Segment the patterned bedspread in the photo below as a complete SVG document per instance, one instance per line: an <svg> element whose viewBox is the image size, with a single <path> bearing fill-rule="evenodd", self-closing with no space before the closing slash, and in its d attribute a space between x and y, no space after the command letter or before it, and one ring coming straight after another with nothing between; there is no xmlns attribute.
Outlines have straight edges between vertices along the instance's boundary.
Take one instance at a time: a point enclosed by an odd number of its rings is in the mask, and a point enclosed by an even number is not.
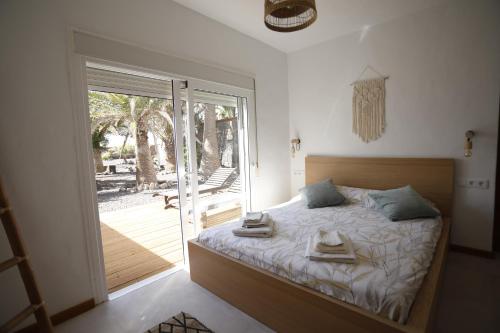
<svg viewBox="0 0 500 333"><path fill-rule="evenodd" d="M341 191L348 199L349 203L335 207L308 209L299 196L286 203L272 208L267 211L275 223L273 238L263 239L234 237L231 230L240 224L233 222L204 230L198 237L199 242L210 248L299 283L341 300L358 306L403 324L407 319L412 304L431 263L434 251L441 232L441 219L420 219L396 222L391 222L374 209L365 208L363 202L368 190L341 187ZM321 228L325 230L337 230L351 237L358 260L357 264L344 264L310 261L304 257L308 237Z"/></svg>

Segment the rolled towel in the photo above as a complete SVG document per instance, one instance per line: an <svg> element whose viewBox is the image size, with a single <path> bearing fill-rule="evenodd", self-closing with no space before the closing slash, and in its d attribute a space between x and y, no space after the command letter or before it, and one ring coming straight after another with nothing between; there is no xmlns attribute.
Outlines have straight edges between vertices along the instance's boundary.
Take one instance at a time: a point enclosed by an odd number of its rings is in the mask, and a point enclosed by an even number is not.
<svg viewBox="0 0 500 333"><path fill-rule="evenodd" d="M246 237L267 238L272 237L273 233L273 223L271 220L268 225L263 227L248 228L242 227L233 229L232 232L235 236L242 237Z"/></svg>
<svg viewBox="0 0 500 333"><path fill-rule="evenodd" d="M305 253L305 257L313 261L333 262L340 263L347 263L349 264L356 263L356 255L353 248L351 240L349 238L345 238L345 244L347 249L347 253L343 254L323 253L316 251L313 242L313 236L310 236L308 240Z"/></svg>
<svg viewBox="0 0 500 333"><path fill-rule="evenodd" d="M271 221L271 220L268 214L266 212L258 222L250 222L246 220L244 219L246 218L241 218L240 221L242 221L242 227L247 228L252 228L263 227L268 226Z"/></svg>

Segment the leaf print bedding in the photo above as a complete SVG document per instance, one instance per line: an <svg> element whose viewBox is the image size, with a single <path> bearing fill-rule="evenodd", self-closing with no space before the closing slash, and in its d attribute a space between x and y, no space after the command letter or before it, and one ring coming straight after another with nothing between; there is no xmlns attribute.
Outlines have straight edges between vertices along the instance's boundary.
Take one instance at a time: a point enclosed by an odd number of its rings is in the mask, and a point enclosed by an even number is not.
<svg viewBox="0 0 500 333"><path fill-rule="evenodd" d="M376 210L364 207L362 199L369 190L349 188L340 189L350 199L346 205L313 209L308 209L305 203L297 197L286 203L267 210L274 223L274 233L272 238L263 239L235 237L230 230L239 226L237 221L205 230L197 237L200 243L215 250L346 302L360 307L403 324L406 322L412 304L432 261L434 251L441 232L441 218L411 220L396 222L391 222ZM351 237L358 260L356 264L346 264L311 261L304 257L308 237L320 230L336 230Z"/></svg>

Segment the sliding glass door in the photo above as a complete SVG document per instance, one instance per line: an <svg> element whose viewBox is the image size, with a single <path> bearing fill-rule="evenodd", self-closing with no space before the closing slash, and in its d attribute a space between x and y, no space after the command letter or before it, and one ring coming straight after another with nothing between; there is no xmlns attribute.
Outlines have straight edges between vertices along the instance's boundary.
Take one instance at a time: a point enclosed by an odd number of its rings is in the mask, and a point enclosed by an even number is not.
<svg viewBox="0 0 500 333"><path fill-rule="evenodd" d="M242 89L194 79L185 80L97 62L87 62L86 72L88 109L90 118L90 134L94 160L97 204L107 287L108 292L114 292L184 265L187 258L187 240L195 237L204 229L236 219L250 209L250 186L248 136L249 110L253 110L253 92Z"/></svg>
<svg viewBox="0 0 500 333"><path fill-rule="evenodd" d="M184 266L185 259L180 200L186 197L186 190L183 171L183 159L175 158L183 148L182 135L177 129L182 129L182 116L173 106L180 103L174 101L173 90L181 81L157 77L153 78L139 72L130 73L118 68L112 68L89 63L86 68L91 137L92 143L101 239L107 289L109 293L117 292L157 275Z"/></svg>

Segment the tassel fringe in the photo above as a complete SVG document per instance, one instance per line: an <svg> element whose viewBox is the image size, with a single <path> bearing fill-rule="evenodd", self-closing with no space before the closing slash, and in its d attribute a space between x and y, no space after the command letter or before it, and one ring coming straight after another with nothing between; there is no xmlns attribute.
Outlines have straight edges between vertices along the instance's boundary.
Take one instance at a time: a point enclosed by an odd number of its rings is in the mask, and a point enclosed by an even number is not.
<svg viewBox="0 0 500 333"><path fill-rule="evenodd" d="M376 140L381 137L385 130L385 78L375 79L359 81L354 84L353 93L353 133L357 134L365 143Z"/></svg>

